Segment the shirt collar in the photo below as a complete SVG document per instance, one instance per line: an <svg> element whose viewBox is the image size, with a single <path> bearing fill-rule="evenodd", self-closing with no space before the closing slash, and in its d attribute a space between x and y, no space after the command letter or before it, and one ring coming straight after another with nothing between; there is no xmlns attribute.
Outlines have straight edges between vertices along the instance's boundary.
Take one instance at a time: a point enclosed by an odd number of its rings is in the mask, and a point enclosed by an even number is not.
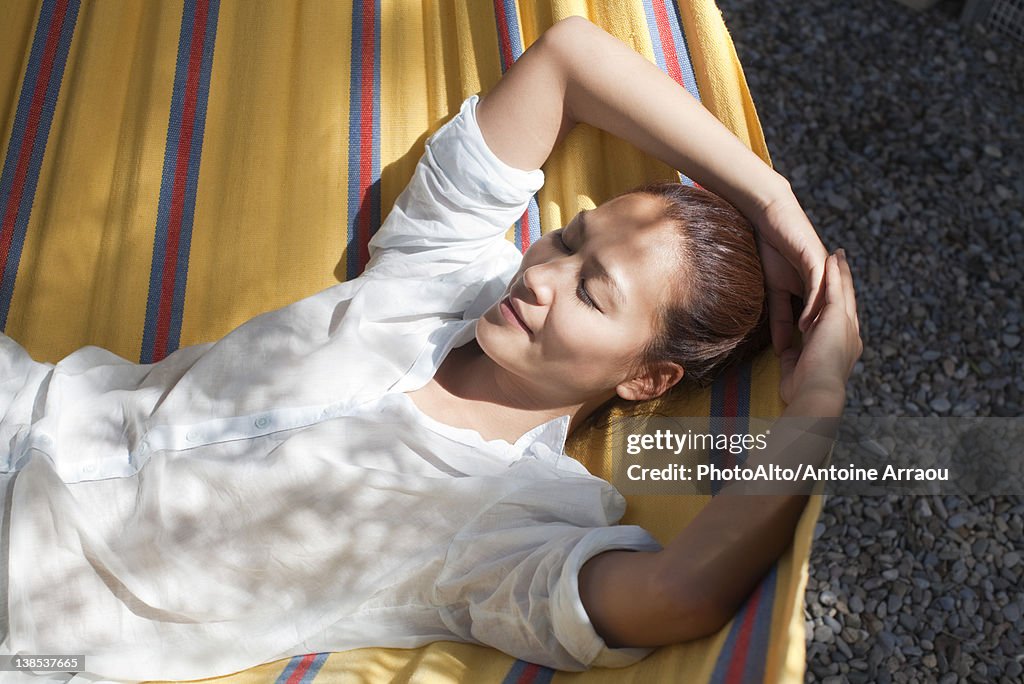
<svg viewBox="0 0 1024 684"><path fill-rule="evenodd" d="M527 450L532 444L541 443L557 455L563 453L570 423L570 415L562 415L539 425L523 434L513 445L514 449L520 452Z"/></svg>

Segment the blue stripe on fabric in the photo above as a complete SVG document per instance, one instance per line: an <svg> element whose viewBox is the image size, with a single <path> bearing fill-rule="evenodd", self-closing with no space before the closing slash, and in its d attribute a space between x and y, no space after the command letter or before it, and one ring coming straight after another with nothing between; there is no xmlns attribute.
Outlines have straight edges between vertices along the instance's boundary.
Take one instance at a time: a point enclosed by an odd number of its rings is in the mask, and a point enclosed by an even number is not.
<svg viewBox="0 0 1024 684"><path fill-rule="evenodd" d="M513 62L519 58L523 51L518 18L518 12L515 0L495 0L496 3L500 3L503 9L505 18L505 26L498 24L497 12L495 15L496 27L499 33L499 56L503 73L510 68L512 64L506 63L504 52L501 48L501 35L503 31L507 37Z"/></svg>
<svg viewBox="0 0 1024 684"><path fill-rule="evenodd" d="M361 269L360 256L362 249L358 227L361 211L369 211L370 235L374 234L381 223L380 192L380 38L381 33L380 10L380 0L374 0L374 15L372 53L373 81L371 111L371 178L364 197L361 192L362 132L361 125L363 104L362 97L363 84L362 77L364 56L363 3L354 3L352 18L351 60L350 71L348 132L349 136L348 165L346 277L350 279L358 275Z"/></svg>
<svg viewBox="0 0 1024 684"><path fill-rule="evenodd" d="M521 218L515 222L514 240L517 247L521 252L525 252L535 242L541 238L539 205L534 194L529 201L526 210ZM524 231L528 239L524 241Z"/></svg>
<svg viewBox="0 0 1024 684"><path fill-rule="evenodd" d="M330 655L330 653L318 653L305 674L300 681L300 684L311 684L325 663Z"/></svg>
<svg viewBox="0 0 1024 684"><path fill-rule="evenodd" d="M305 658L305 655L298 655L291 658L283 670L275 680L275 684L286 684L292 675Z"/></svg>
<svg viewBox="0 0 1024 684"><path fill-rule="evenodd" d="M40 67L53 21L63 21L46 89L34 140L29 141L31 151L21 196L15 217L7 259L0 283L0 330L5 329L16 278L49 134L80 7L80 0L68 0L63 19L55 16L56 0L44 0L33 40L28 67L23 82L11 137L0 181L0 222L10 202L17 165L21 157L33 98L40 76Z"/></svg>
<svg viewBox="0 0 1024 684"><path fill-rule="evenodd" d="M734 617L728 635L718 655L714 669L708 684L723 684L726 680L726 676L732 663L733 656L739 636L739 632L749 607L749 599Z"/></svg>
<svg viewBox="0 0 1024 684"><path fill-rule="evenodd" d="M771 624L778 576L778 563L775 562L768 574L762 579L762 593L754 620L746 663L742 681L759 682L763 681L767 654L767 646L770 639Z"/></svg>
<svg viewBox="0 0 1024 684"><path fill-rule="evenodd" d="M306 671L298 681L290 684L312 684L330 655L330 653L317 653L310 664ZM289 684L290 680L298 668L309 654L304 655L294 656L276 680L276 683L285 684Z"/></svg>
<svg viewBox="0 0 1024 684"><path fill-rule="evenodd" d="M744 431L748 425L750 412L750 392L752 385L752 362L747 361L739 365L735 369L738 387L737 416L744 418Z"/></svg>
<svg viewBox="0 0 1024 684"><path fill-rule="evenodd" d="M534 665L522 660L516 660L502 681L502 684L516 684L524 674L527 668L531 666L535 667L534 675L528 684L550 684L556 671L550 668L544 666Z"/></svg>
<svg viewBox="0 0 1024 684"><path fill-rule="evenodd" d="M374 58L373 75L374 79L373 98L372 143L371 172L371 183L368 190L371 202L370 237L375 235L381 224L381 189L380 180L381 176L380 141L381 104L380 100L381 84L381 61L380 57L381 41L381 0L375 0L374 47Z"/></svg>
<svg viewBox="0 0 1024 684"><path fill-rule="evenodd" d="M196 0L185 0L179 34L179 39L162 173L148 295L140 363L150 363L154 360L155 342L165 260L175 170L181 130L189 54L195 20Z"/></svg>
<svg viewBox="0 0 1024 684"><path fill-rule="evenodd" d="M156 331L156 317L158 312L167 243L167 228L169 221L173 188L173 180L182 121L189 48L195 17L195 0L187 0L184 4L179 39L170 111L158 204L157 223L154 242L141 360L142 364L152 362Z"/></svg>
<svg viewBox="0 0 1024 684"><path fill-rule="evenodd" d="M209 7L207 15L193 123L193 133L190 147L179 239L168 341L167 354L179 347L185 297L199 176L212 69L213 57L219 13L219 0L209 0Z"/></svg>
<svg viewBox="0 0 1024 684"><path fill-rule="evenodd" d="M0 210L6 208L12 191L13 181L28 121L33 96L39 74L39 68L45 48L56 0L43 0L34 36L29 59L21 89L4 165L0 178Z"/></svg>
<svg viewBox="0 0 1024 684"><path fill-rule="evenodd" d="M519 59L524 50L522 41L517 7L515 0L495 0L500 3L504 11L505 20L504 27L499 23L497 13L495 13L495 19L499 42L498 47L503 75L512 65L506 63L504 52L501 48L501 38L503 33L508 39L513 62ZM525 252L528 246L539 240L541 236L540 216L539 207L535 194L530 200L523 217L516 221L514 225L514 243L520 252ZM524 241L524 234L528 239Z"/></svg>
<svg viewBox="0 0 1024 684"><path fill-rule="evenodd" d="M361 179L360 164L361 140L360 130L362 105L362 62L363 32L362 3L353 3L352 18L349 95L348 149L347 198L346 278L350 280L359 268L357 217L360 199L360 191L359 184Z"/></svg>
<svg viewBox="0 0 1024 684"><path fill-rule="evenodd" d="M540 239L541 235L540 222L540 215L539 206L535 195L529 200L528 211L529 235L531 245Z"/></svg>
<svg viewBox="0 0 1024 684"><path fill-rule="evenodd" d="M750 410L750 400L752 372L751 363L747 362L735 368L736 385L737 395L736 414L731 423L732 429L731 434L745 434L749 432ZM740 454L730 454L735 464L741 464L745 462L749 453L745 448Z"/></svg>
<svg viewBox="0 0 1024 684"><path fill-rule="evenodd" d="M750 396L752 376L752 362L747 362L718 377L711 386L711 412L709 426L711 434L741 434L749 431ZM736 389L736 416L725 416L725 404L731 377L734 378ZM729 455L725 449L714 448L709 450L709 463L719 468L729 467L726 460ZM722 485L716 480L711 480L711 496L718 495ZM745 463L748 451L745 451L735 457L737 463Z"/></svg>
<svg viewBox="0 0 1024 684"><path fill-rule="evenodd" d="M520 660L516 660L503 679L501 684L515 684L522 675L528 665L525 661Z"/></svg>
<svg viewBox="0 0 1024 684"><path fill-rule="evenodd" d="M0 211L6 211L13 188L13 180L20 157L34 93L39 75L40 64L47 40L56 5L56 0L43 0L30 53L29 62L25 72L3 170L0 174Z"/></svg>
<svg viewBox="0 0 1024 684"><path fill-rule="evenodd" d="M643 6L650 36L656 63L659 68L667 73L668 69L666 63L659 31L653 9L652 0L644 0Z"/></svg>
<svg viewBox="0 0 1024 684"><path fill-rule="evenodd" d="M711 392L709 424L709 433L714 434L720 434L724 431L725 423L724 411L728 374L722 374L712 383ZM711 448L708 452L708 464L720 469L724 466L721 449ZM710 480L712 497L717 495L720 487L716 480Z"/></svg>
<svg viewBox="0 0 1024 684"><path fill-rule="evenodd" d="M140 363L154 362L164 269L166 262L176 168L183 120L191 45L196 27L196 0L185 0L180 29L159 198L146 313ZM189 151L175 271L171 314L166 353L174 351L179 345L196 197L214 48L219 10L219 0L209 0L192 127L192 138Z"/></svg>
<svg viewBox="0 0 1024 684"><path fill-rule="evenodd" d="M776 562L761 581L758 604L752 620L743 672L740 677L741 682L763 682L764 672L778 575L778 565ZM734 618L725 642L718 656L708 684L721 684L725 682L733 661L739 635L750 611L751 604L749 597Z"/></svg>
<svg viewBox="0 0 1024 684"><path fill-rule="evenodd" d="M676 46L676 59L686 87L689 92L700 101L700 97L693 71L688 49L681 29L682 25L677 4L672 2L672 12L667 12L671 32ZM654 13L652 2L663 0L644 0L643 5L656 64L662 71L669 73L664 52L660 33ZM684 174L677 172L681 183L687 186L695 186L694 181Z"/></svg>

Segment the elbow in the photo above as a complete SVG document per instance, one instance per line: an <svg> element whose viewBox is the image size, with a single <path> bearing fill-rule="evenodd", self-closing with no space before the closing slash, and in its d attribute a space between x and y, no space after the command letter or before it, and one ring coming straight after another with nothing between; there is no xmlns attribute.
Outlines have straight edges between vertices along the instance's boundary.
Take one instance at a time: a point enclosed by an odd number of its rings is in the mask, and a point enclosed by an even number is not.
<svg viewBox="0 0 1024 684"><path fill-rule="evenodd" d="M659 592L671 615L669 623L673 625L671 643L685 642L714 635L729 623L733 617L735 610L728 602L721 599L713 583L701 579L690 573L676 571L662 575Z"/></svg>
<svg viewBox="0 0 1024 684"><path fill-rule="evenodd" d="M573 99L582 71L592 67L593 51L599 50L603 40L610 38L607 33L583 17L572 15L556 22L542 34L534 44L539 51L543 51L552 65L557 69L565 97L566 114L573 125L581 121L573 112Z"/></svg>
<svg viewBox="0 0 1024 684"><path fill-rule="evenodd" d="M556 22L541 35L537 42L546 45L549 50L557 55L566 67L572 67L581 56L594 49L596 42L609 37L603 30L583 17L572 15Z"/></svg>
<svg viewBox="0 0 1024 684"><path fill-rule="evenodd" d="M570 15L556 22L549 28L547 32L557 32L561 34L563 33L567 35L559 37L568 38L578 36L587 31L593 30L596 26L584 17L577 15Z"/></svg>

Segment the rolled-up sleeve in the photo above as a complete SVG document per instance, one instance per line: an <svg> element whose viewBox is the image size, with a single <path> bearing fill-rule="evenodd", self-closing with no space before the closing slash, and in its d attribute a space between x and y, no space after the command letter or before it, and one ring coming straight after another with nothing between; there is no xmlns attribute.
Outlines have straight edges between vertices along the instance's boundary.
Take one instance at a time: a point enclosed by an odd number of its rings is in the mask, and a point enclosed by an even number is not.
<svg viewBox="0 0 1024 684"><path fill-rule="evenodd" d="M463 103L458 113L427 140L425 150L408 185L400 195L384 223L369 243L370 260L365 273L385 271L390 275L442 275L478 258L522 216L530 199L544 184L544 173L540 170L525 171L505 164L486 145L476 119L476 104L479 98L474 94ZM506 247L515 250L506 240Z"/></svg>
<svg viewBox="0 0 1024 684"><path fill-rule="evenodd" d="M601 526L595 515L603 515L596 508L618 494L606 484L586 487L564 482L552 486L548 483L500 502L458 533L449 550L442 573L435 587L434 599L448 628L460 638L494 647L517 658L561 670L577 671L593 667L624 667L639 661L652 651L648 648L610 648L596 632L581 601L578 578L581 567L592 557L609 550L657 551L661 548L651 535L638 526L620 525Z"/></svg>

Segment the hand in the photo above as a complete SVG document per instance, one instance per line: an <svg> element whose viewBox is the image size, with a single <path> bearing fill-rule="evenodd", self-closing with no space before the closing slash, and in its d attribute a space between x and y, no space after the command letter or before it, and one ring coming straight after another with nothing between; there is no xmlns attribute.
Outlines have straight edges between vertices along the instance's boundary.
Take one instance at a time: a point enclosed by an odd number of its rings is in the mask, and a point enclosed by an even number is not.
<svg viewBox="0 0 1024 684"><path fill-rule="evenodd" d="M841 249L827 259L825 266L824 304L820 313L804 335L802 350L788 349L782 354L780 393L784 402L789 403L805 392L821 392L834 395L845 393L845 386L854 365L861 354L863 347L859 331L859 321L851 272L845 258L845 252Z"/></svg>
<svg viewBox="0 0 1024 684"><path fill-rule="evenodd" d="M799 329L805 333L822 306L822 280L825 272L826 250L795 196L788 192L780 199L769 204L760 212L757 221L757 242L762 262L767 289L770 329L773 346L778 355L790 347L792 338L792 318L791 295L799 295L806 303L799 319Z"/></svg>

